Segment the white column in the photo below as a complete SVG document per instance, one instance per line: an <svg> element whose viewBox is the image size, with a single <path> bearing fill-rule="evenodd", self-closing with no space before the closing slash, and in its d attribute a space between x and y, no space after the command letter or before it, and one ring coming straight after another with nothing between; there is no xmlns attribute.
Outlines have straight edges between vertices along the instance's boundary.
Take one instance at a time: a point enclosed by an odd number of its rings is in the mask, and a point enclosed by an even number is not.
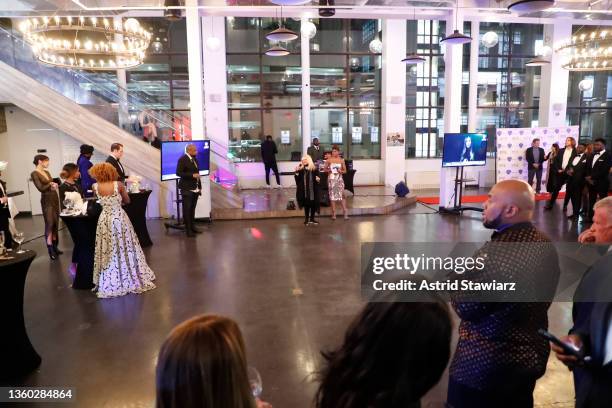
<svg viewBox="0 0 612 408"><path fill-rule="evenodd" d="M461 93L462 71L462 56L463 46L446 44L444 56L445 64L445 92L444 115L444 132L451 133L460 131L461 116ZM440 175L440 207L448 208L453 206L454 181L455 177L455 169L447 168L441 168ZM463 14L461 10L454 10L447 15L446 24L446 35L452 34L455 28L462 32L463 22ZM458 13L457 17L454 13Z"/></svg>
<svg viewBox="0 0 612 408"><path fill-rule="evenodd" d="M311 143L310 100L310 38L302 32L300 36L301 46L301 62L302 94L301 98L302 106L302 121L301 125L302 139L302 154L305 154ZM302 28L307 21L308 23L308 18L302 17L301 22Z"/></svg>
<svg viewBox="0 0 612 408"><path fill-rule="evenodd" d="M225 16L204 16L202 20L204 73L204 93L206 104L205 121L208 138L213 141L212 147L215 152L211 158L217 166L231 172L229 165L226 159L229 145L227 90L226 51L225 24ZM214 37L218 40L210 40Z"/></svg>
<svg viewBox="0 0 612 408"><path fill-rule="evenodd" d="M203 44L201 32L201 21L197 7L197 0L186 0L186 26L188 57L189 93L190 97L191 131L193 140L199 140L204 139L205 134L204 132L203 75L202 52Z"/></svg>
<svg viewBox="0 0 612 408"><path fill-rule="evenodd" d="M565 125L568 92L569 72L561 66L561 56L553 51L551 57L551 63L546 66L541 67L539 118L538 122L540 127L552 127ZM572 34L572 25L564 21L559 21L549 25L544 25L544 43L554 49L555 44L569 40Z"/></svg>
<svg viewBox="0 0 612 408"><path fill-rule="evenodd" d="M471 36L473 40L470 44L470 69L469 86L468 109L468 132L476 132L477 120L478 76L479 44L479 28L480 20L472 20L471 25Z"/></svg>
<svg viewBox="0 0 612 408"><path fill-rule="evenodd" d="M186 5L186 26L188 57L189 90L190 98L190 119L192 139L197 140L205 139L204 111L203 94L203 72L202 53L203 45L201 29L202 24L197 5L197 0L187 0ZM211 198L210 177L201 177L202 189L202 194L199 199L196 209L196 218L209 218L211 209ZM211 152L211 160L213 155Z"/></svg>
<svg viewBox="0 0 612 408"><path fill-rule="evenodd" d="M382 127L380 136L381 146L381 157L384 162L384 185L393 186L404 179L406 170L405 146L387 146L387 133L400 133L405 140L406 135L405 128L406 104L405 100L406 88L406 64L401 61L406 55L406 20L384 19L382 29L383 37L382 66L384 67L382 75L382 109L381 116Z"/></svg>
<svg viewBox="0 0 612 408"><path fill-rule="evenodd" d="M117 80L119 101L118 110L118 117L119 127L125 129L129 126L130 122L129 114L128 95L127 89L126 70L124 69L118 69L116 72ZM114 38L115 42L122 42L124 37L120 34L115 34ZM122 17L117 16L113 19L115 23L122 23Z"/></svg>

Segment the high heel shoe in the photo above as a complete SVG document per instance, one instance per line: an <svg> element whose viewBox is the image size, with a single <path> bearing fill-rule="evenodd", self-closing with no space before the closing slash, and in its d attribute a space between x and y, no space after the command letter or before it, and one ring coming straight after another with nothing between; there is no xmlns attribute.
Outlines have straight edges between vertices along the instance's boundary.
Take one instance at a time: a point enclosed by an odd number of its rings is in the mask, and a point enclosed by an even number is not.
<svg viewBox="0 0 612 408"><path fill-rule="evenodd" d="M57 258L57 254L54 249L53 245L47 245L48 251L49 256L51 260L56 260Z"/></svg>
<svg viewBox="0 0 612 408"><path fill-rule="evenodd" d="M62 255L63 253L63 251L62 251L58 248L59 240L53 240L53 248L56 254L58 255Z"/></svg>

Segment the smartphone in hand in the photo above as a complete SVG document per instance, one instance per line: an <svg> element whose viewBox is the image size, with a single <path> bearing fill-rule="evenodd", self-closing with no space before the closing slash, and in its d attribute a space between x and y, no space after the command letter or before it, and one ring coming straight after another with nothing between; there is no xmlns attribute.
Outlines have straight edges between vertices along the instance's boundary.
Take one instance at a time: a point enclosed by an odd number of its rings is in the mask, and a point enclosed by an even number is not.
<svg viewBox="0 0 612 408"><path fill-rule="evenodd" d="M538 334L543 337L547 340L563 349L564 353L576 357L579 361L584 363L590 361L590 357L584 355L584 351L570 343L564 342L557 337L547 331L543 329L539 329Z"/></svg>

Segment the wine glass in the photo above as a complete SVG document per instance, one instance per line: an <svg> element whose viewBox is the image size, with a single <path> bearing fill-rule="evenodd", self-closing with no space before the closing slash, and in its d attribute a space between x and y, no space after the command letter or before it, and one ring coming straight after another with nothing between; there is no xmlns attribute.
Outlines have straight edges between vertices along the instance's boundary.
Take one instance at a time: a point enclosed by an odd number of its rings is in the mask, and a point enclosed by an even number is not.
<svg viewBox="0 0 612 408"><path fill-rule="evenodd" d="M19 245L18 249L16 253L18 254L22 254L26 252L27 251L22 250L22 243L24 240L25 236L23 232L19 232L19 231L14 233L13 238Z"/></svg>
<svg viewBox="0 0 612 408"><path fill-rule="evenodd" d="M256 399L259 398L262 393L263 389L262 380L260 375L256 368L249 366L247 370L248 374L248 378L249 382L253 395Z"/></svg>

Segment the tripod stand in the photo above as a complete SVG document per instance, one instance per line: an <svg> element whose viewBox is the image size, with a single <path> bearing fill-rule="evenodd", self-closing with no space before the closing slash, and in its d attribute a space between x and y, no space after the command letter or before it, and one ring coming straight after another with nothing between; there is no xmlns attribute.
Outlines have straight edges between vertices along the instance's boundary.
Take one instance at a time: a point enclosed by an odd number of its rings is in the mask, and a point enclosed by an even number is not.
<svg viewBox="0 0 612 408"><path fill-rule="evenodd" d="M175 222L168 222L164 223L166 230L170 229L183 230L185 229L184 221L181 216L181 212L182 196L180 193L179 184L179 179L175 180L176 185L175 192L176 212L177 216Z"/></svg>

